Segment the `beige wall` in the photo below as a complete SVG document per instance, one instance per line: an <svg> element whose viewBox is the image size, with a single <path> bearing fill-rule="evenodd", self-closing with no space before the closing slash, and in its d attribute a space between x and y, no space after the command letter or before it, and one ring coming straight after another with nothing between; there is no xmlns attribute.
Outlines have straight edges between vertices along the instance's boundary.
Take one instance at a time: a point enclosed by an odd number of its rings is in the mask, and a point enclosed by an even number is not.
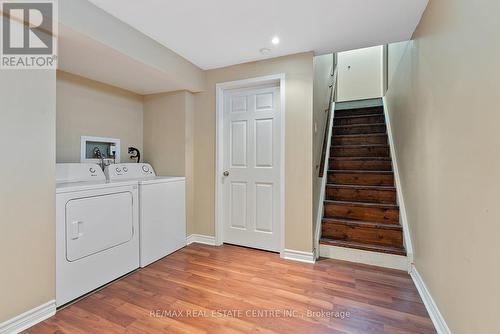
<svg viewBox="0 0 500 334"><path fill-rule="evenodd" d="M55 295L55 157L55 88L56 82L55 71L31 70L2 70L0 74L0 141L3 145L0 169L0 263L1 267L0 282L0 323L15 316L54 299Z"/></svg>
<svg viewBox="0 0 500 334"><path fill-rule="evenodd" d="M396 73L403 56L407 49L409 41L404 41L402 42L394 43L387 45L387 76L388 84L390 85Z"/></svg>
<svg viewBox="0 0 500 334"><path fill-rule="evenodd" d="M338 65L338 78L337 101L348 101L373 98L381 97L383 94L383 46L372 47L337 53Z"/></svg>
<svg viewBox="0 0 500 334"><path fill-rule="evenodd" d="M81 135L117 138L121 140L121 162L130 162L127 149L130 145L142 150L143 144L143 104L142 97L124 90L64 72L57 71L57 139L56 156L57 162L80 162L80 139Z"/></svg>
<svg viewBox="0 0 500 334"><path fill-rule="evenodd" d="M194 95L185 91L171 93L150 95L144 97L144 160L151 163L158 175L186 176L186 199L187 235L194 233L194 164Z"/></svg>
<svg viewBox="0 0 500 334"><path fill-rule="evenodd" d="M500 271L499 266L500 244L498 240L500 233L500 173L500 115L498 104L500 93L500 40L499 1L476 2L467 0L431 0L388 90L387 97L404 197L415 250L415 263L452 332L456 334L489 334L498 332L498 317L500 313Z"/></svg>
<svg viewBox="0 0 500 334"><path fill-rule="evenodd" d="M318 178L323 146L324 136L328 113L324 111L330 106L330 100L331 88L329 87L332 82L332 77L334 54L325 54L327 55L316 56L313 61L314 67L313 96L313 177L313 233L315 233L316 224L321 186L321 178Z"/></svg>
<svg viewBox="0 0 500 334"><path fill-rule="evenodd" d="M286 73L285 120L285 134L286 138L285 161L286 165L285 178L285 247L289 249L308 251L312 251L312 164L312 142L313 114L312 110L313 64L313 53L303 53L290 56L232 66L214 70L207 71L207 91L195 94L195 103L196 109L194 126L195 136L194 154L196 158L194 171L196 183L195 202L195 223L196 233L213 236L215 232L214 216L215 196L215 130L216 108L215 87L217 83L251 78L266 75L282 73Z"/></svg>

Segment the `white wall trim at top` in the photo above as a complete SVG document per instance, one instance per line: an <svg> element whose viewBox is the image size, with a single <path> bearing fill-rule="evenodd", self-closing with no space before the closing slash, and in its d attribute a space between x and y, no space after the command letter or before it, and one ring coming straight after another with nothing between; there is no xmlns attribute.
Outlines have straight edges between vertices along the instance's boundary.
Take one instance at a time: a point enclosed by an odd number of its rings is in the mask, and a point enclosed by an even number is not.
<svg viewBox="0 0 500 334"><path fill-rule="evenodd" d="M314 264L316 259L314 252L308 252L300 251L296 250L284 249L280 256L284 259L307 263Z"/></svg>
<svg viewBox="0 0 500 334"><path fill-rule="evenodd" d="M55 299L48 302L25 312L0 324L0 334L6 334L19 333L52 316L56 313L56 308Z"/></svg>
<svg viewBox="0 0 500 334"><path fill-rule="evenodd" d="M285 120L286 116L285 109L285 98L286 94L285 89L286 76L285 73L270 75L241 80L219 83L216 84L216 147L215 194L215 245L222 245L223 241L223 203L221 181L221 176L223 172L223 129L220 128L223 123L224 91L231 89L248 88L270 84L278 84L280 88L280 94L281 130L281 150L280 157L281 161L280 180L280 190L281 194L280 209L280 225L281 229L280 242L280 253L282 258L285 248L285 164L285 150L286 146L285 139Z"/></svg>
<svg viewBox="0 0 500 334"><path fill-rule="evenodd" d="M215 237L198 234L192 234L188 236L186 240L186 244L189 245L193 243L197 243L215 246L216 244Z"/></svg>
<svg viewBox="0 0 500 334"><path fill-rule="evenodd" d="M413 255L414 254L413 249L409 226L407 218L406 208L403 194L399 171L398 166L398 162L394 140L392 131L391 120L389 115L387 104L385 95L382 99L383 103L383 107L387 130L390 151L391 155L395 182L397 193L397 200L399 207L400 212L401 224L403 228L404 244L406 250L409 263L413 264L414 260ZM407 269L410 273L411 267Z"/></svg>
<svg viewBox="0 0 500 334"><path fill-rule="evenodd" d="M452 333L447 324L444 318L440 312L426 285L421 276L415 267L416 266L412 266L410 273L416 287L433 323L438 334L450 334Z"/></svg>

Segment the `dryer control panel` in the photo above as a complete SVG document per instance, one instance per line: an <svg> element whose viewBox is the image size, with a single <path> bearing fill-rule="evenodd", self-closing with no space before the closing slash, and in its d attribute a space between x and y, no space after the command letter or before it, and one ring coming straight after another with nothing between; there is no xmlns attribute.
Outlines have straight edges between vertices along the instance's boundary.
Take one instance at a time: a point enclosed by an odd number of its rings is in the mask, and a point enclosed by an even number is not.
<svg viewBox="0 0 500 334"><path fill-rule="evenodd" d="M147 178L157 176L153 168L150 164L146 163L121 163L119 164L113 164L106 167L104 172L108 180L127 179L134 179Z"/></svg>
<svg viewBox="0 0 500 334"><path fill-rule="evenodd" d="M106 179L104 174L101 168L97 164L91 163L56 163L56 182L59 183L82 182L97 181L105 181Z"/></svg>

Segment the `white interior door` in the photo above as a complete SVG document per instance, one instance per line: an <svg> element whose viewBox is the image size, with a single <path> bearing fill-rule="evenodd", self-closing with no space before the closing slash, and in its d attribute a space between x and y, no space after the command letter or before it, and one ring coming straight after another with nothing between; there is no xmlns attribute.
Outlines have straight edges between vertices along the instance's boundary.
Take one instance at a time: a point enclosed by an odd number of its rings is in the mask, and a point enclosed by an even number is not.
<svg viewBox="0 0 500 334"><path fill-rule="evenodd" d="M267 250L280 251L281 225L280 199L281 147L281 122L279 86L224 91L223 132L223 161L224 171L222 176L223 206L223 242Z"/></svg>

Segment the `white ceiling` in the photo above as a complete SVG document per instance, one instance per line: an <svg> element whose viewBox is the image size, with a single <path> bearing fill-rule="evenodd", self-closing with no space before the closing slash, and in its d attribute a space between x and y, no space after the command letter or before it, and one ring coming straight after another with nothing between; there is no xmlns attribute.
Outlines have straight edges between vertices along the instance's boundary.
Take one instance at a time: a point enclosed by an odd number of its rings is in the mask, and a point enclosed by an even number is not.
<svg viewBox="0 0 500 334"><path fill-rule="evenodd" d="M405 40L410 38L429 0L232 0L146 0L134 1L112 0L88 0L102 9L164 45L203 69L211 69L241 63L307 51L313 51L317 54L341 51ZM277 46L272 45L271 40L274 35L279 36L281 43ZM272 49L269 54L263 55L258 51L262 48Z"/></svg>

